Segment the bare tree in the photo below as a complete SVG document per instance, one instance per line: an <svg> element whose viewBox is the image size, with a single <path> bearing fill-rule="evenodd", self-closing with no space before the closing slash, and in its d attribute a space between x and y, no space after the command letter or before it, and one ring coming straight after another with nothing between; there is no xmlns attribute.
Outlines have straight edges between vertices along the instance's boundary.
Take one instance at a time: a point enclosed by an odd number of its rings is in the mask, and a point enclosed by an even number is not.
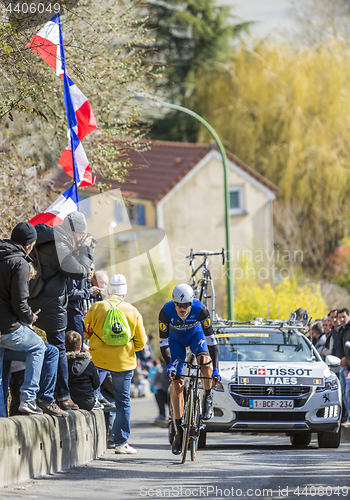
<svg viewBox="0 0 350 500"><path fill-rule="evenodd" d="M296 0L292 0L292 15L297 22L298 27L295 36L298 42L311 46L326 42L331 38L344 39L348 39L350 34L350 3L346 0L304 0L301 2Z"/></svg>

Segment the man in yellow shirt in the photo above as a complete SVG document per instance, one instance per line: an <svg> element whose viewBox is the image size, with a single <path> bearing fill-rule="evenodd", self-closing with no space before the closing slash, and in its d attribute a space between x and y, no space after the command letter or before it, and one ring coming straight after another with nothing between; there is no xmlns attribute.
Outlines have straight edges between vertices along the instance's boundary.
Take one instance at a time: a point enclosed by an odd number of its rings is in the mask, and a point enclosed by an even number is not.
<svg viewBox="0 0 350 500"><path fill-rule="evenodd" d="M127 285L126 278L120 274L116 274L110 279L108 290L109 295L107 299L96 303L90 308L84 321L86 335L89 339L89 344L92 360L96 367L111 372L113 382L116 408L116 418L114 424L114 435L115 453L128 454L133 454L138 452L128 444L130 433L130 388L133 372L137 365L135 352L142 350L146 343L147 339L141 315L136 308L124 300L127 292ZM119 346L109 345L102 341L102 330L107 314L113 305L117 307L125 314L131 333L131 339L127 344Z"/></svg>

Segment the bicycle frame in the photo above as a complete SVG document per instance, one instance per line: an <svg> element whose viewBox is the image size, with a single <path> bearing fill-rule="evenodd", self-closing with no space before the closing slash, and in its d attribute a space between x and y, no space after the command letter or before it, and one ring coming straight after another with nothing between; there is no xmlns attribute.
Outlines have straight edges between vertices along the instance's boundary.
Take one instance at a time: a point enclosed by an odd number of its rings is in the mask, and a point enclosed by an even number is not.
<svg viewBox="0 0 350 500"><path fill-rule="evenodd" d="M196 298L208 308L209 299L211 299L211 304L210 313L212 320L217 319L215 299L216 300L214 284L209 266L209 256L220 255L222 256L224 265L226 257L224 249L219 253L216 253L208 251L204 251L199 253L193 253L192 248L189 256L191 269L192 271L189 284L193 288ZM197 255L203 257L203 262L195 269L194 260ZM202 277L197 281L197 274L203 267ZM208 295L208 285L210 289L210 293Z"/></svg>

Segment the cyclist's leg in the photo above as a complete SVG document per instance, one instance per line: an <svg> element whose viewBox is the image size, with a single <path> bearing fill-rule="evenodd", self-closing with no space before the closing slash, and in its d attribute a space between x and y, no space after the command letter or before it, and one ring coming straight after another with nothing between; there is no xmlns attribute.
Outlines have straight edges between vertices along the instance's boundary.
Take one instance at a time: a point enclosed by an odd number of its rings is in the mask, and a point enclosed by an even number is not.
<svg viewBox="0 0 350 500"><path fill-rule="evenodd" d="M172 382L171 401L173 409L175 419L181 419L182 417L184 404L183 400L184 380L181 376L184 375L184 364L178 361L178 357L179 358L184 360L186 355L186 350L185 346L178 342L178 337L176 333L170 332L169 337L169 346L171 354L171 359L174 366L176 370L176 377Z"/></svg>
<svg viewBox="0 0 350 500"><path fill-rule="evenodd" d="M183 344L179 342L179 336L171 331L169 334L169 347L170 349L172 362L176 370L176 376L172 383L171 400L176 426L176 433L172 445L172 450L173 454L180 454L182 449L183 431L181 425L184 407L184 400L183 396L184 386L184 364L178 361L178 358L184 360L186 355L186 348Z"/></svg>
<svg viewBox="0 0 350 500"><path fill-rule="evenodd" d="M201 370L202 380L201 378L204 391L203 406L203 420L209 420L212 415L212 409L213 405L211 393L212 381L212 369L210 364L202 366ZM203 356L203 364L208 363L211 361L204 333L202 328L196 328L193 335L190 345L191 351L197 356L197 361L199 364L201 356Z"/></svg>
<svg viewBox="0 0 350 500"><path fill-rule="evenodd" d="M198 364L202 355L203 357L203 363L209 363L211 360L208 349L207 344L204 333L201 327L195 329L190 345L191 350L197 359ZM212 386L212 369L210 364L201 367L201 371L203 388L206 390L210 390Z"/></svg>

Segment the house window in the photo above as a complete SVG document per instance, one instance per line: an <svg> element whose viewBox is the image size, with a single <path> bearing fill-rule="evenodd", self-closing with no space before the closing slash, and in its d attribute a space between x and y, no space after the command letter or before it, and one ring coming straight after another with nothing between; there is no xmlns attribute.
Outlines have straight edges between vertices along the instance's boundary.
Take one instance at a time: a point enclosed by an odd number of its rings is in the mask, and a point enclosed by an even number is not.
<svg viewBox="0 0 350 500"><path fill-rule="evenodd" d="M146 225L145 214L145 205L141 204L138 204L137 207L137 224L141 226L145 226Z"/></svg>
<svg viewBox="0 0 350 500"><path fill-rule="evenodd" d="M142 226L146 225L145 214L145 205L141 204L134 204L126 207L127 213L131 224L133 225L137 225Z"/></svg>
<svg viewBox="0 0 350 500"><path fill-rule="evenodd" d="M243 186L239 186L235 187L231 187L229 188L230 210L230 215L241 215L245 214L244 201L244 195Z"/></svg>
<svg viewBox="0 0 350 500"><path fill-rule="evenodd" d="M130 206L126 206L126 208L130 224L137 224L137 206L134 204Z"/></svg>

